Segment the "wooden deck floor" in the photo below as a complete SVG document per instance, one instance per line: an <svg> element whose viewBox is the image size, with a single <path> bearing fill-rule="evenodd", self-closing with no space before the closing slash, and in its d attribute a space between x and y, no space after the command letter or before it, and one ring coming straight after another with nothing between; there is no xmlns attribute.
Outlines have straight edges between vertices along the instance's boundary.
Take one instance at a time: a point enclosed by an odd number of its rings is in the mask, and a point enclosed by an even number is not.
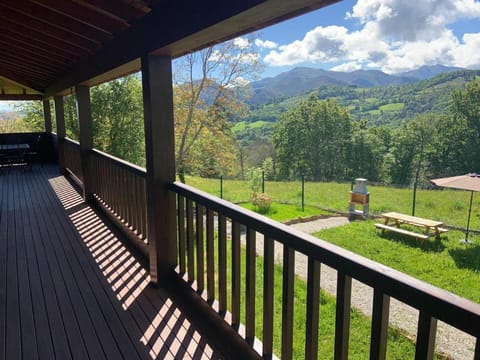
<svg viewBox="0 0 480 360"><path fill-rule="evenodd" d="M0 174L0 359L158 359L221 358L220 354L216 353L176 306L165 292L148 286L149 279L146 269L119 240L119 236L104 223L99 215L83 202L78 193L64 177L59 174L57 167L48 165L42 168L35 166L33 170L11 169Z"/></svg>

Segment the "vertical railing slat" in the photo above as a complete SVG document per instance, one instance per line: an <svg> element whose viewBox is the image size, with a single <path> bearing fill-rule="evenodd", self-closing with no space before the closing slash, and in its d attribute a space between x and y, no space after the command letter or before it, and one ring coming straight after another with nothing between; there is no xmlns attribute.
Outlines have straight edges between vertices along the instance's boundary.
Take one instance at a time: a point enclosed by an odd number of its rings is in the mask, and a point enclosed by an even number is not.
<svg viewBox="0 0 480 360"><path fill-rule="evenodd" d="M206 246L207 268L207 298L209 302L213 302L215 298L215 282L214 245L214 214L211 209L207 209L206 220Z"/></svg>
<svg viewBox="0 0 480 360"><path fill-rule="evenodd" d="M283 245L283 283L282 316L282 336L281 359L292 359L293 341L293 333L294 293L295 258L295 251L286 245Z"/></svg>
<svg viewBox="0 0 480 360"><path fill-rule="evenodd" d="M248 227L246 234L246 341L251 345L253 345L255 337L255 308L256 265L256 232Z"/></svg>
<svg viewBox="0 0 480 360"><path fill-rule="evenodd" d="M137 231L137 235L141 234L142 230L142 226L140 207L138 186L138 182L142 180L139 176L134 176L133 179L132 189L133 199L133 214L135 218L135 228Z"/></svg>
<svg viewBox="0 0 480 360"><path fill-rule="evenodd" d="M474 360L480 360L480 337L477 337L476 342L474 357Z"/></svg>
<svg viewBox="0 0 480 360"><path fill-rule="evenodd" d="M240 225L237 221L232 221L232 252L231 271L232 289L231 293L232 307L232 327L238 329L240 322L240 274L241 269L240 248Z"/></svg>
<svg viewBox="0 0 480 360"><path fill-rule="evenodd" d="M309 257L308 259L307 288L306 319L306 332L305 355L305 360L316 360L318 357L318 344L319 322L320 289L320 263L317 261Z"/></svg>
<svg viewBox="0 0 480 360"><path fill-rule="evenodd" d="M178 214L178 240L179 262L180 274L184 274L186 270L186 251L185 228L185 198L179 194L177 200L178 206L177 210Z"/></svg>
<svg viewBox="0 0 480 360"><path fill-rule="evenodd" d="M146 206L146 180L144 177L143 180L140 184L141 186L141 193L142 199L141 197L142 204L141 208L142 214L142 233L144 238L148 237L147 236L147 225Z"/></svg>
<svg viewBox="0 0 480 360"><path fill-rule="evenodd" d="M415 359L418 360L422 359L426 360L430 360L434 358L435 343L437 324L437 319L434 318L429 314L424 311L420 311L419 316L418 325L416 346Z"/></svg>
<svg viewBox="0 0 480 360"><path fill-rule="evenodd" d="M390 297L378 289L374 289L371 335L370 346L370 360L382 360L386 359L388 329L389 315Z"/></svg>
<svg viewBox="0 0 480 360"><path fill-rule="evenodd" d="M266 236L264 238L264 275L263 298L263 355L264 359L271 359L273 352L273 317L274 295L274 240Z"/></svg>
<svg viewBox="0 0 480 360"><path fill-rule="evenodd" d="M187 199L187 209L186 213L187 217L187 229L186 233L187 233L186 239L187 245L187 261L188 259L187 265L188 281L192 283L195 279L194 268L195 270L194 255L194 242L193 207L193 202L191 199Z"/></svg>
<svg viewBox="0 0 480 360"><path fill-rule="evenodd" d="M348 358L349 335L350 327L351 290L352 278L338 271L337 274L337 285L336 308L335 342L334 353L334 360L347 360Z"/></svg>
<svg viewBox="0 0 480 360"><path fill-rule="evenodd" d="M201 292L204 288L205 269L204 252L204 227L203 218L204 208L201 204L197 203L196 206L196 245L197 257L196 261L197 269L197 289Z"/></svg>
<svg viewBox="0 0 480 360"><path fill-rule="evenodd" d="M227 285L226 287L227 279L227 266L226 259L227 255L226 242L226 216L219 214L218 223L219 230L218 239L219 242L218 247L218 280L219 296L218 294L219 311L222 315L226 311L227 305Z"/></svg>

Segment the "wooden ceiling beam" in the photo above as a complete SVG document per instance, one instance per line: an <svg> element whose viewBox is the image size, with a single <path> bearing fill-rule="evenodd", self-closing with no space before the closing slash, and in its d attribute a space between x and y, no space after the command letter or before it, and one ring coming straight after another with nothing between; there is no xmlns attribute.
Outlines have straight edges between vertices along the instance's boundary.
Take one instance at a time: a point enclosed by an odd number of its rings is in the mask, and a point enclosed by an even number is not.
<svg viewBox="0 0 480 360"><path fill-rule="evenodd" d="M112 39L112 35L93 27L87 25L70 17L57 13L39 5L26 0L0 0L0 6L11 11L19 13L54 26L77 35L94 41L103 42Z"/></svg>
<svg viewBox="0 0 480 360"><path fill-rule="evenodd" d="M122 19L96 11L90 7L84 6L78 3L70 1L46 0L29 0L47 9L75 20L109 34L115 34L120 32L129 27L129 24Z"/></svg>
<svg viewBox="0 0 480 360"><path fill-rule="evenodd" d="M53 37L63 42L82 48L86 50L90 50L98 48L101 42L91 40L54 26L17 12L18 13L9 13L7 16L5 11L0 11L0 20L5 23L9 24L13 27L26 28L38 33Z"/></svg>
<svg viewBox="0 0 480 360"><path fill-rule="evenodd" d="M33 39L23 35L23 34L16 32L11 29L7 29L3 28L0 32L0 39L5 39L10 42L14 43L17 42L26 45L36 46L42 49L55 53L61 54L66 57L70 60L75 60L83 56L88 55L88 53L84 51L80 51L78 48L74 48L70 46L64 46L54 43L50 43L38 37Z"/></svg>
<svg viewBox="0 0 480 360"><path fill-rule="evenodd" d="M64 61L67 59L62 60L55 54L51 52L46 51L39 49L33 49L25 47L21 47L17 44L13 44L0 38L0 53L13 52L29 58L41 58L43 62L46 62L58 65L64 65L68 62Z"/></svg>
<svg viewBox="0 0 480 360"><path fill-rule="evenodd" d="M73 0L81 4L89 5L93 7L99 11L104 11L114 15L119 18L120 18L129 23L143 16L151 10L146 7L135 6L132 4L128 4L124 2L116 0Z"/></svg>
<svg viewBox="0 0 480 360"><path fill-rule="evenodd" d="M91 49L86 49L62 42L62 41L44 34L39 39L37 34L30 30L19 28L21 27L13 27L5 23L0 21L0 38L10 38L14 36L15 33L15 38L25 40L30 38L30 42L36 42L40 44L45 45L55 48L59 50L63 50L71 54L83 54L87 55L92 53Z"/></svg>
<svg viewBox="0 0 480 360"><path fill-rule="evenodd" d="M19 40L13 41L10 39L4 38L0 36L0 43L8 46L7 51L8 48L13 49L19 49L18 53L22 55L23 51L32 53L36 54L37 53L43 54L49 56L55 56L58 60L58 61L62 63L66 63L70 62L74 59L71 55L67 54L63 54L59 52L53 51L50 49L46 49L40 45L36 45L31 43L27 43Z"/></svg>
<svg viewBox="0 0 480 360"><path fill-rule="evenodd" d="M39 70L33 69L30 67L21 63L2 57L0 57L0 64L10 68L14 71L19 72L23 75L22 77L28 76L28 78L32 80L38 86L35 86L36 90L40 88L37 83L42 81L47 82L51 80L52 76L48 76L43 72Z"/></svg>
<svg viewBox="0 0 480 360"><path fill-rule="evenodd" d="M8 59L15 62L25 65L43 72L44 73L53 75L53 74L65 71L67 68L67 64L58 65L54 65L51 63L42 60L41 62L39 58L35 60L31 59L33 58L23 56L13 52L6 51L2 53L2 59Z"/></svg>
<svg viewBox="0 0 480 360"><path fill-rule="evenodd" d="M30 80L23 77L22 76L11 69L7 67L0 65L0 72L4 78L8 79L33 90L39 92L43 93L43 89L40 87L35 83Z"/></svg>
<svg viewBox="0 0 480 360"><path fill-rule="evenodd" d="M82 52L87 54L91 54L96 47L95 47L93 43L89 43L90 46L88 47L76 44L71 41L66 41L58 36L42 32L41 38L46 42L56 44L60 47L65 47L74 49L78 52ZM17 34L22 34L30 38L30 39L34 39L38 37L38 31L40 30L30 28L21 23L17 23L8 19L0 19L0 29L9 29Z"/></svg>

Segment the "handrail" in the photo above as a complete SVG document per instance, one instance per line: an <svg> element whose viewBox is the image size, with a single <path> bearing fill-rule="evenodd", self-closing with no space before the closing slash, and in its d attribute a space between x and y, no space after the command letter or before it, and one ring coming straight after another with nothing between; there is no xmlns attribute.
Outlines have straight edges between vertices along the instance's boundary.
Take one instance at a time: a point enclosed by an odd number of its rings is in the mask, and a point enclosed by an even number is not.
<svg viewBox="0 0 480 360"><path fill-rule="evenodd" d="M92 188L94 196L100 206L117 224L135 245L139 245L142 251L146 254L146 249L145 245L149 242L146 238L147 231L146 208L146 187L145 183L146 171L145 169L95 149L91 151L91 162L92 170L95 175L92 182Z"/></svg>
<svg viewBox="0 0 480 360"><path fill-rule="evenodd" d="M111 155L107 153L101 151L97 149L91 149L92 153L96 155L100 156L118 166L120 166L130 172L134 173L139 176L144 177L146 176L146 169L142 167L124 160Z"/></svg>
<svg viewBox="0 0 480 360"><path fill-rule="evenodd" d="M66 143L70 143L77 146L80 146L80 143L77 141L67 137L65 137L64 140Z"/></svg>
<svg viewBox="0 0 480 360"><path fill-rule="evenodd" d="M75 178L79 180L79 185L83 186L83 175L81 165L80 144L76 141L65 137L63 146L65 166L71 174L73 174Z"/></svg>
<svg viewBox="0 0 480 360"><path fill-rule="evenodd" d="M289 248L306 255L311 260L315 260L339 271L343 275L356 279L382 293L397 299L427 314L431 317L445 322L478 338L480 334L480 304L476 303L434 286L334 245L294 229L286 225L279 223L253 212L179 182L169 184L169 189L179 195L225 217L230 218L233 222L245 225L249 231L253 230L264 234L265 238L273 239Z"/></svg>

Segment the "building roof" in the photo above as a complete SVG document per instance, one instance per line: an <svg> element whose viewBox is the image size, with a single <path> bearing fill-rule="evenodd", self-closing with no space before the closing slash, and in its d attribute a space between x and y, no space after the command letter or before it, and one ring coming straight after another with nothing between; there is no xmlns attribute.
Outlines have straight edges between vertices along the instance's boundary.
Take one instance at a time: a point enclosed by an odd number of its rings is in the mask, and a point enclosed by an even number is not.
<svg viewBox="0 0 480 360"><path fill-rule="evenodd" d="M175 58L189 52L241 35L330 4L336 0L187 0L180 1L164 0L1 0L0 8L0 99L18 98L36 95L49 96L68 92L75 84L93 85L140 70L140 56L153 52Z"/></svg>

